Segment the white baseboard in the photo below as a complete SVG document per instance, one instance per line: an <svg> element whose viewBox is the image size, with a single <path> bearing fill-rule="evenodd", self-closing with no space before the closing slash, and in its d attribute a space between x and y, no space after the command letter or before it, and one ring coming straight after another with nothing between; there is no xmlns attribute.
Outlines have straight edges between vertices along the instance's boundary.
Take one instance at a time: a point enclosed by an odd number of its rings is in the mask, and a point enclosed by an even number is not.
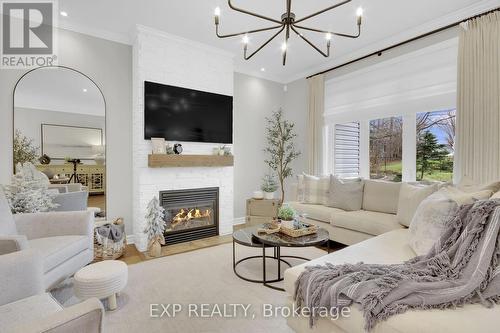
<svg viewBox="0 0 500 333"><path fill-rule="evenodd" d="M238 225L246 223L246 217L238 217L240 218L235 218L233 221L233 225Z"/></svg>

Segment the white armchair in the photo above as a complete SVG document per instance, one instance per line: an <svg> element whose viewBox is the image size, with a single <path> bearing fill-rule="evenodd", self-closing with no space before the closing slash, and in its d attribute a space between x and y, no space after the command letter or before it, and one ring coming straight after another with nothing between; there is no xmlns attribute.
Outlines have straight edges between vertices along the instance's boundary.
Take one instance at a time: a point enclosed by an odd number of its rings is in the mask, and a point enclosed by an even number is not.
<svg viewBox="0 0 500 333"><path fill-rule="evenodd" d="M18 332L27 333L42 332L46 333L63 332L80 332L99 333L103 331L103 323L104 311L101 302L94 298L64 309L49 293L45 293L43 271L42 255L31 249L27 249L6 254L0 256L0 304L0 327L2 332Z"/></svg>
<svg viewBox="0 0 500 333"><path fill-rule="evenodd" d="M7 254L18 251L32 250L37 253L42 266L43 286L44 290L48 290L86 265L93 260L93 226L94 220L91 212L84 211L80 212L58 212L12 215L3 191L0 190L0 255Z"/></svg>

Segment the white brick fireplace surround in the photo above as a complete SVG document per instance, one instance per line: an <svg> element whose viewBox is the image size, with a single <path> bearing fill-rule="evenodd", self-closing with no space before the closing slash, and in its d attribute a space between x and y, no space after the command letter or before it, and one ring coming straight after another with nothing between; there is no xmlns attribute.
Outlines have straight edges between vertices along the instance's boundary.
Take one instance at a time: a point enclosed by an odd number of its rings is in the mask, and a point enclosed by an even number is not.
<svg viewBox="0 0 500 333"><path fill-rule="evenodd" d="M133 152L133 222L134 242L139 251L146 251L147 241L143 232L145 225L145 215L147 203L162 190L169 190L210 187L219 187L219 235L232 233L233 221L233 167L152 168L148 168L148 155L151 151L151 142L144 139L144 81L148 81L233 96L233 59L231 54L206 45L184 39L142 26L138 26L133 47ZM211 154L214 144L183 143L184 154Z"/></svg>

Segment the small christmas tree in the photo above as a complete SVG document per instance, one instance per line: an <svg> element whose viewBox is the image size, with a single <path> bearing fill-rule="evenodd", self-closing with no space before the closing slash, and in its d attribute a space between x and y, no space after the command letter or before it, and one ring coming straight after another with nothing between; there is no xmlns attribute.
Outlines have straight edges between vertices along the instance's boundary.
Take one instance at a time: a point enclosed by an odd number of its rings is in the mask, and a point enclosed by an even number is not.
<svg viewBox="0 0 500 333"><path fill-rule="evenodd" d="M154 197L148 204L145 218L147 223L146 227L144 231L147 235L148 239L148 250L152 256L159 256L161 249L161 245L165 245L164 232L165 228L164 213L164 208L160 206L158 198Z"/></svg>
<svg viewBox="0 0 500 333"><path fill-rule="evenodd" d="M23 164L19 163L16 167L17 173L11 178L11 184L4 187L5 194L11 208L12 213L32 213L45 212L57 207L58 205L52 201L57 194L48 190L48 180L44 181L43 177L40 176L40 173L32 163L27 162Z"/></svg>

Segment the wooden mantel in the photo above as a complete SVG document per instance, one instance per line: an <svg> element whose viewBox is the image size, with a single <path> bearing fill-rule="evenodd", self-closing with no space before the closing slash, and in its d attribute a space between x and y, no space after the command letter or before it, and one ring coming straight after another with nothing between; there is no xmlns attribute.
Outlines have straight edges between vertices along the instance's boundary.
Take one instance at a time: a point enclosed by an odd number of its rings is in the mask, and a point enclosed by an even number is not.
<svg viewBox="0 0 500 333"><path fill-rule="evenodd" d="M148 166L151 168L183 167L219 167L234 166L234 160L233 156L205 155L178 155L156 154L149 154L148 157Z"/></svg>

